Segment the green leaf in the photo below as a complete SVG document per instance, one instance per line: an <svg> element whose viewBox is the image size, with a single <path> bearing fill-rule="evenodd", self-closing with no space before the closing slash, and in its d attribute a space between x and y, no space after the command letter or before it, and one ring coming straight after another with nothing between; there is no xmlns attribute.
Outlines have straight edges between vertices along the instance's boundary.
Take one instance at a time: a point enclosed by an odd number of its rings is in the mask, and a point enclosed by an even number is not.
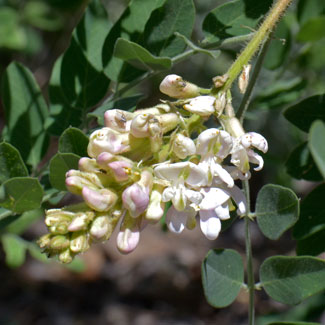
<svg viewBox="0 0 325 325"><path fill-rule="evenodd" d="M286 304L293 305L300 303L303 300L325 289L325 261L323 260L312 257L296 257L274 256L265 260L261 266L260 271L260 277L261 283L268 295L275 300Z"/></svg>
<svg viewBox="0 0 325 325"><path fill-rule="evenodd" d="M106 75L112 80L116 81L124 78L128 81L132 80L139 75L139 71L132 69L120 59L113 56L114 45L117 39L121 37L136 43L140 43L145 26L153 11L164 4L165 0L132 0L121 16L110 31L105 41L102 51L102 60Z"/></svg>
<svg viewBox="0 0 325 325"><path fill-rule="evenodd" d="M277 68L281 66L286 58L290 51L291 39L291 34L287 23L284 19L279 22L274 34L275 39L272 40L267 52L266 56L264 60L264 67L272 70Z"/></svg>
<svg viewBox="0 0 325 325"><path fill-rule="evenodd" d="M297 255L311 255L316 256L324 252L325 252L325 239L324 241L325 235L325 229L322 230L317 232L309 236L304 239L298 241L297 243L297 247L296 252L297 250Z"/></svg>
<svg viewBox="0 0 325 325"><path fill-rule="evenodd" d="M4 234L1 238L3 246L6 256L6 263L9 267L14 268L16 268L20 266L24 263L26 254L26 246L24 241L19 237L15 235L8 234Z"/></svg>
<svg viewBox="0 0 325 325"><path fill-rule="evenodd" d="M28 172L19 152L17 149L8 143L2 142L0 145L0 183L1 185L4 181L13 177L23 176L27 176Z"/></svg>
<svg viewBox="0 0 325 325"><path fill-rule="evenodd" d="M0 48L6 48L12 50L22 50L26 47L27 43L26 35L25 30L19 23L20 17L18 11L10 7L2 6L0 9Z"/></svg>
<svg viewBox="0 0 325 325"><path fill-rule="evenodd" d="M213 307L219 308L228 306L236 299L244 280L244 272L242 258L236 251L229 249L213 249L215 250L210 250L202 264L202 280L204 292L207 300Z"/></svg>
<svg viewBox="0 0 325 325"><path fill-rule="evenodd" d="M325 2L323 1L300 0L299 0L297 10L298 19L300 24L303 24L312 18L313 18L320 15L321 14L325 13Z"/></svg>
<svg viewBox="0 0 325 325"><path fill-rule="evenodd" d="M81 273L85 271L86 269L86 265L84 261L81 258L77 257L69 264L66 264L63 266L73 272L77 273Z"/></svg>
<svg viewBox="0 0 325 325"><path fill-rule="evenodd" d="M1 206L16 213L22 213L22 212L39 208L41 204L43 196L43 190L37 178L25 177L16 177L8 180L3 183L0 188L0 206Z"/></svg>
<svg viewBox="0 0 325 325"><path fill-rule="evenodd" d="M104 126L104 114L107 110L114 109L119 109L129 111L133 111L136 107L138 102L143 98L143 94L137 94L132 96L123 98L113 101L111 101L99 107L94 111L88 114L88 116L95 117L96 117L100 126Z"/></svg>
<svg viewBox="0 0 325 325"><path fill-rule="evenodd" d="M44 210L40 208L38 209L32 210L24 212L24 213L6 227L6 232L13 233L19 235L23 233L28 227L40 219L44 214Z"/></svg>
<svg viewBox="0 0 325 325"><path fill-rule="evenodd" d="M204 42L213 42L230 37L251 33L251 29L254 29L259 21L272 5L272 1L270 0L261 1L257 2L253 0L237 0L233 1L228 1L212 10L205 18L203 22L203 30L205 37Z"/></svg>
<svg viewBox="0 0 325 325"><path fill-rule="evenodd" d="M324 108L325 104L325 99L324 95L315 95L304 100L290 107L284 111L284 115L286 119L299 128L304 131L308 132L312 124L316 120L321 120L325 122L325 112Z"/></svg>
<svg viewBox="0 0 325 325"><path fill-rule="evenodd" d="M68 99L65 95L61 86L61 76L62 60L63 56L60 56L55 63L53 68L49 87L50 109L50 115L46 122L47 129L52 135L60 136L63 131L70 126L80 127L82 120L82 114L81 110L75 107Z"/></svg>
<svg viewBox="0 0 325 325"><path fill-rule="evenodd" d="M315 121L312 125L310 130L309 139L309 148L316 164L324 179L325 179L325 149L324 145L325 135L325 126L323 122L319 121Z"/></svg>
<svg viewBox="0 0 325 325"><path fill-rule="evenodd" d="M266 184L259 192L257 197L256 208L257 224L265 236L273 240L277 239L294 224L297 222L299 214L299 202L297 197L292 190L278 185Z"/></svg>
<svg viewBox="0 0 325 325"><path fill-rule="evenodd" d="M287 321L289 322L275 322L269 323L266 325L319 325L319 323L302 322L293 322Z"/></svg>
<svg viewBox="0 0 325 325"><path fill-rule="evenodd" d="M297 40L303 42L311 42L316 41L323 38L325 35L324 36L325 22L325 16L317 16L319 17L312 18L305 23L301 28L298 34L297 35Z"/></svg>
<svg viewBox="0 0 325 325"><path fill-rule="evenodd" d="M107 13L100 0L93 0L89 5L86 10L84 15L81 20L78 24L75 30L74 35L76 41L82 50L90 64L98 71L100 71L103 69L102 60L102 48L104 44L106 38L112 26L112 24L108 19Z"/></svg>
<svg viewBox="0 0 325 325"><path fill-rule="evenodd" d="M11 223L18 219L21 216L13 213L9 210L5 209L1 207L0 208L0 230L1 230L6 227Z"/></svg>
<svg viewBox="0 0 325 325"><path fill-rule="evenodd" d="M183 52L186 46L183 40L173 34L177 32L188 38L191 37L195 19L195 8L192 0L167 0L164 5L164 6L154 11L149 20L146 26L144 34L145 34L144 39L145 37L144 45L149 51L155 55L171 57Z"/></svg>
<svg viewBox="0 0 325 325"><path fill-rule="evenodd" d="M126 39L119 38L115 44L114 52L114 56L115 56L129 63L139 69L144 70L152 71L153 70L159 70L170 69L172 65L171 59L167 57L157 57L153 55L147 50L139 45L130 41L124 40Z"/></svg>
<svg viewBox="0 0 325 325"><path fill-rule="evenodd" d="M5 109L6 125L6 130L5 139L16 147L21 154L24 161L33 166L36 166L46 152L48 143L48 136L45 134L44 123L48 115L48 111L46 103L39 87L30 71L19 63L13 62L7 68L4 73L2 84L3 104Z"/></svg>
<svg viewBox="0 0 325 325"><path fill-rule="evenodd" d="M73 153L77 155L82 157L86 157L88 156L87 152L87 148L89 140L87 136L79 129L72 127L70 127L64 131L59 140L59 149L58 147L59 152L64 153Z"/></svg>
<svg viewBox="0 0 325 325"><path fill-rule="evenodd" d="M295 226L294 225L293 234L294 238L300 240L305 238L321 230L325 229L325 217L324 219L325 211L324 199L325 197L325 184L321 184L308 194L306 198L302 201L301 206L301 211L299 219Z"/></svg>
<svg viewBox="0 0 325 325"><path fill-rule="evenodd" d="M291 176L297 179L302 179L312 181L319 181L323 179L317 168L308 147L306 141L295 148L291 153L285 165L286 165L287 173Z"/></svg>
<svg viewBox="0 0 325 325"><path fill-rule="evenodd" d="M78 169L78 164L80 157L78 155L70 153L58 153L51 159L49 168L50 170L50 181L53 187L59 190L63 191L67 191L65 184L65 175L68 170L73 169Z"/></svg>
<svg viewBox="0 0 325 325"><path fill-rule="evenodd" d="M40 248L36 243L32 242L30 242L28 246L28 251L32 257L38 260L43 263L50 263L51 261L51 259L47 257L47 255L43 253L42 253Z"/></svg>

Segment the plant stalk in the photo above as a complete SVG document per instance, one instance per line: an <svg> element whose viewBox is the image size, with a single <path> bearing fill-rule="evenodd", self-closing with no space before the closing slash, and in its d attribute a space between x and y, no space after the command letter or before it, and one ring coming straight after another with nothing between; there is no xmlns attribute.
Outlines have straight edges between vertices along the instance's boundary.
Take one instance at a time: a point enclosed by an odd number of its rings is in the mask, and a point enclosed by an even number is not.
<svg viewBox="0 0 325 325"><path fill-rule="evenodd" d="M267 16L260 27L254 35L254 36L247 45L236 60L229 69L227 73L228 74L228 78L223 88L224 91L229 90L233 82L241 72L244 66L248 64L259 48L268 37L278 21L292 1L293 0L278 0L272 7L269 12Z"/></svg>
<svg viewBox="0 0 325 325"><path fill-rule="evenodd" d="M246 262L247 280L247 284L249 295L249 325L255 325L255 308L254 303L255 285L254 274L253 263L252 250L250 230L250 223L251 221L249 217L250 213L250 195L249 184L248 180L243 181L243 186L247 202L247 211L245 217L245 234L246 256Z"/></svg>

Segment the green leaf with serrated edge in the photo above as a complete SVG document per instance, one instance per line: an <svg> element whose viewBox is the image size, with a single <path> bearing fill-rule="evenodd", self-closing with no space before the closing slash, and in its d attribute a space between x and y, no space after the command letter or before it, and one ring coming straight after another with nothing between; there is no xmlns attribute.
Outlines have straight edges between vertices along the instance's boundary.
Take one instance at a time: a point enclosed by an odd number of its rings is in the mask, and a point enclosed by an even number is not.
<svg viewBox="0 0 325 325"><path fill-rule="evenodd" d="M303 300L325 289L325 261L323 260L312 257L296 257L274 256L265 260L261 266L260 271L260 281L267 294L273 299L286 304L293 305L300 303Z"/></svg>
<svg viewBox="0 0 325 325"><path fill-rule="evenodd" d="M320 15L325 13L325 2L321 1L300 0L298 2L297 10L297 14L298 18L300 24L303 24L312 18L313 18Z"/></svg>
<svg viewBox="0 0 325 325"><path fill-rule="evenodd" d="M6 228L6 232L13 233L19 235L23 233L27 228L37 221L43 216L44 216L44 210L40 208L38 209L32 210L24 212L21 216L9 224Z"/></svg>
<svg viewBox="0 0 325 325"><path fill-rule="evenodd" d="M43 189L40 184L37 178L25 177L16 177L8 180L3 183L0 188L0 206L1 206L16 213L20 213L31 210L39 208L41 204L43 197Z"/></svg>
<svg viewBox="0 0 325 325"><path fill-rule="evenodd" d="M257 2L253 0L244 1L242 0L237 0L233 1L228 1L224 4L217 7L210 12L205 18L203 22L203 30L205 37L204 42L213 42L230 37L247 34L251 33L259 21L268 11L272 4L271 0Z"/></svg>
<svg viewBox="0 0 325 325"><path fill-rule="evenodd" d="M16 268L20 266L24 263L26 254L26 246L24 241L19 237L15 235L10 234L6 234L1 237L2 244L6 255L6 263L9 267L14 268Z"/></svg>
<svg viewBox="0 0 325 325"><path fill-rule="evenodd" d="M324 144L325 136L325 126L323 122L319 121L315 121L312 125L310 131L308 145L309 143L309 148L316 164L324 179L325 179L325 148Z"/></svg>
<svg viewBox="0 0 325 325"><path fill-rule="evenodd" d="M255 211L258 225L261 230L266 237L276 241L282 234L297 222L299 214L299 202L297 197L292 190L278 185L266 184L259 192L257 198Z"/></svg>
<svg viewBox="0 0 325 325"><path fill-rule="evenodd" d="M325 228L325 217L324 219L325 211L324 201L325 195L325 184L321 184L309 193L306 198L302 201L301 206L300 216L298 221L293 229L293 234L294 238L300 240L305 238Z"/></svg>
<svg viewBox="0 0 325 325"><path fill-rule="evenodd" d="M167 57L157 57L153 55L147 50L141 46L133 42L120 38L115 42L114 52L114 56L119 58L129 63L139 69L144 70L152 71L153 70L159 70L170 69L172 65L171 59Z"/></svg>
<svg viewBox="0 0 325 325"><path fill-rule="evenodd" d="M71 169L78 169L78 164L80 157L80 156L70 153L58 153L51 159L49 167L50 171L50 181L53 187L59 190L63 191L67 191L65 184L65 174Z"/></svg>
<svg viewBox="0 0 325 325"><path fill-rule="evenodd" d="M309 255L316 256L324 252L325 252L325 229L320 231L319 231L309 236L304 239L298 241L296 251L297 251L297 255Z"/></svg>
<svg viewBox="0 0 325 325"><path fill-rule="evenodd" d="M154 11L151 16L146 26L144 34L144 47L146 48L155 55L171 57L183 52L186 46L185 42L173 33L177 32L188 38L191 37L195 19L195 8L192 0L167 0L164 6Z"/></svg>
<svg viewBox="0 0 325 325"><path fill-rule="evenodd" d="M28 172L19 152L17 149L8 143L2 142L0 145L0 184L4 182L4 181L13 177L23 176L27 176Z"/></svg>
<svg viewBox="0 0 325 325"><path fill-rule="evenodd" d="M59 149L58 147L59 152L64 153L73 153L77 155L82 157L86 157L88 156L87 152L87 148L89 140L87 136L79 129L72 127L70 127L64 131L59 140Z"/></svg>
<svg viewBox="0 0 325 325"><path fill-rule="evenodd" d="M311 97L307 98L296 104L290 107L284 111L284 115L287 120L299 128L303 131L308 132L313 122L317 120L321 120L325 122L325 108L324 110L325 102L325 95L316 95Z"/></svg>
<svg viewBox="0 0 325 325"><path fill-rule="evenodd" d="M125 97L114 101L111 101L99 107L94 111L90 113L89 112L87 116L96 117L100 126L104 126L104 113L108 110L113 109L117 109L129 111L133 111L136 107L138 102L144 97L142 94L137 94L129 97Z"/></svg>
<svg viewBox="0 0 325 325"><path fill-rule="evenodd" d="M288 24L284 18L278 24L274 33L274 38L271 42L266 55L263 66L268 69L273 70L281 66L286 58L290 51L291 43L291 35L290 30Z"/></svg>
<svg viewBox="0 0 325 325"><path fill-rule="evenodd" d="M306 142L296 147L291 153L288 159L285 164L286 166L287 173L291 176L297 179L302 179L312 181L322 181L322 176L319 172L316 166L308 147Z"/></svg>
<svg viewBox="0 0 325 325"><path fill-rule="evenodd" d="M317 17L311 18L311 19L304 23L297 35L297 40L303 42L311 42L319 40L323 38L324 37L325 21L325 16L319 16Z"/></svg>
<svg viewBox="0 0 325 325"><path fill-rule="evenodd" d="M244 280L244 270L241 256L236 251L229 249L215 249L209 251L202 264L202 280L205 297L209 303L214 307L219 308L228 306L236 299Z"/></svg>
<svg viewBox="0 0 325 325"><path fill-rule="evenodd" d="M28 69L19 63L13 62L7 68L4 73L2 81L2 101L4 106L5 112L6 127L5 140L9 142L18 149L24 161L33 166L37 165L46 152L48 143L48 137L45 132L44 124L48 115L48 111L46 103L41 91L32 74Z"/></svg>
<svg viewBox="0 0 325 325"><path fill-rule="evenodd" d="M102 60L106 75L112 80L116 81L122 78L123 70L129 70L129 81L140 73L136 71L130 71L129 67L126 68L126 64L120 59L113 56L113 51L116 40L120 37L134 42L139 43L146 24L151 15L154 10L160 7L164 4L165 0L132 0L121 16L111 29L105 41L102 51Z"/></svg>

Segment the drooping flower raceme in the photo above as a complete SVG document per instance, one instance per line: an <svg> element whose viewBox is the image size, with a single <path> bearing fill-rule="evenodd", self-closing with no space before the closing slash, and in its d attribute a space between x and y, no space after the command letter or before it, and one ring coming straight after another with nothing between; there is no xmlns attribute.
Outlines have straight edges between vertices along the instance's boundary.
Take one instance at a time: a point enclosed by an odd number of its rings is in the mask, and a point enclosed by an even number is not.
<svg viewBox="0 0 325 325"><path fill-rule="evenodd" d="M211 240L216 239L221 231L222 221L230 218L230 212L236 210L238 215L246 215L247 205L243 191L235 184L235 180L248 180L251 176L249 163L256 164L255 171L261 170L263 166L263 159L254 149L264 152L268 149L266 138L254 132L246 133L237 119L227 112L231 104L229 94L221 90L210 93L191 83L176 75L169 75L161 83L160 90L165 94L178 100L171 102L165 100L153 107L141 109L131 112L115 109L105 112L104 116L105 126L91 133L87 150L89 155L80 159L78 169L67 171L65 180L68 191L81 197L82 203L60 209L51 209L46 212L45 222L50 232L39 239L39 245L50 256L57 255L59 260L64 263L72 262L74 255L85 252L93 243L107 241L116 227L118 232L116 245L121 253L129 253L136 248L140 240L141 231L147 226L158 221L165 215L165 221L171 232L180 233L185 229L193 229L196 225L196 217L204 235ZM204 122L212 116L218 120L222 127L205 129Z"/></svg>

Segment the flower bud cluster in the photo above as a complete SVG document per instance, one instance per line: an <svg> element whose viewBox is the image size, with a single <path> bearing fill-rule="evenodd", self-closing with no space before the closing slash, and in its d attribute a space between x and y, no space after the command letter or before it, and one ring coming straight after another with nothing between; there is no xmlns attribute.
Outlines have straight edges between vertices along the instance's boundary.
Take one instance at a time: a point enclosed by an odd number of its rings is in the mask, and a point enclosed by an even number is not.
<svg viewBox="0 0 325 325"><path fill-rule="evenodd" d="M261 170L263 166L263 159L254 149L266 152L268 148L267 142L264 137L254 132L245 133L240 123L235 117L223 115L223 110L229 103L225 93L220 91L215 95L201 95L199 87L175 75L169 75L161 82L160 91L179 100L172 102L167 101L154 107L130 112L114 109L107 111L104 116L105 126L89 135L88 156L80 159L78 170L69 170L66 175L66 187L71 193L81 196L84 202L82 206L47 210L45 222L50 232L39 240L39 244L50 256L57 255L60 261L66 263L71 261L76 254L84 252L95 242L108 240L115 228L119 228L117 239L117 246L121 253L128 253L134 250L139 243L141 230L151 223L157 223L165 214L167 227L173 232L180 233L186 228L191 229L195 227L198 214L201 229L207 238L211 240L217 238L221 229L221 221L231 218L229 212L237 208L237 213L243 216L246 212L246 200L240 188L235 185L235 179L245 180L250 177L250 163L257 164L256 170ZM222 127L205 129L202 123L212 115L218 118ZM229 156L230 165L225 165L225 161ZM196 139L191 138L195 131L198 135Z"/></svg>

